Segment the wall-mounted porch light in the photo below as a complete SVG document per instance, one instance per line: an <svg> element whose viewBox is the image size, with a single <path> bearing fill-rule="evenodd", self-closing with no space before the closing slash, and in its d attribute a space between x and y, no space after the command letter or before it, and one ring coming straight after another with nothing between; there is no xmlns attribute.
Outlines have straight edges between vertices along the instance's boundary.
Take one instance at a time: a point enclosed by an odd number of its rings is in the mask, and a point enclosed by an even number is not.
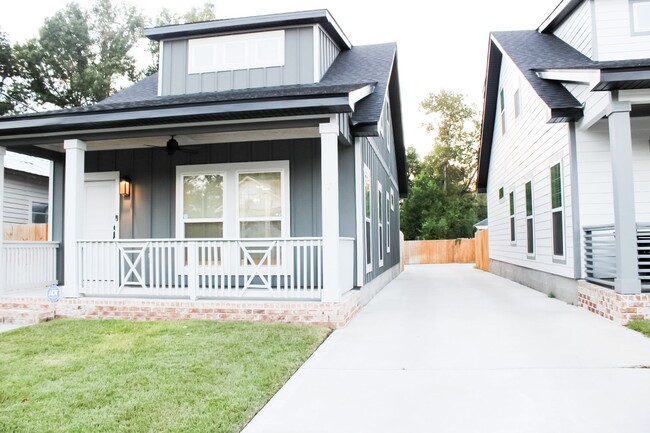
<svg viewBox="0 0 650 433"><path fill-rule="evenodd" d="M120 196L126 198L130 197L131 191L131 183L130 178L126 177L124 177L120 179L119 186L119 192Z"/></svg>

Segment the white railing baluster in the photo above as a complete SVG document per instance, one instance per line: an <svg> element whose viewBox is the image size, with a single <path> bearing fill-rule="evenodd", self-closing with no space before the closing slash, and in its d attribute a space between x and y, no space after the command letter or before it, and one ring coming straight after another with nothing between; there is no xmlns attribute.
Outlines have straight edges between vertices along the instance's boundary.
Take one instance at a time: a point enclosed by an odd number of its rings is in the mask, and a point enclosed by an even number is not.
<svg viewBox="0 0 650 433"><path fill-rule="evenodd" d="M5 282L4 288L6 292L43 287L56 283L56 265L51 265L51 263L56 263L56 253L59 243L48 242L6 241L3 243L4 257L4 262L0 264L0 276Z"/></svg>

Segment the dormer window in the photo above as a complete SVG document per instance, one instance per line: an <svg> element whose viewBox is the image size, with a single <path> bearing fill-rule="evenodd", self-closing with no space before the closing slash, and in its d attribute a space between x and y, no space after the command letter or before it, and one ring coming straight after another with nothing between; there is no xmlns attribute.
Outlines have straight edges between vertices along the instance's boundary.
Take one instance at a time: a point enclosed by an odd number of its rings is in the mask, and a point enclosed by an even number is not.
<svg viewBox="0 0 650 433"><path fill-rule="evenodd" d="M650 33L650 1L646 0L631 0L630 6L631 8L632 34L646 34Z"/></svg>
<svg viewBox="0 0 650 433"><path fill-rule="evenodd" d="M285 34L284 30L253 33L194 39L188 41L188 74L237 70L259 68L283 66L285 64L284 41Z"/></svg>

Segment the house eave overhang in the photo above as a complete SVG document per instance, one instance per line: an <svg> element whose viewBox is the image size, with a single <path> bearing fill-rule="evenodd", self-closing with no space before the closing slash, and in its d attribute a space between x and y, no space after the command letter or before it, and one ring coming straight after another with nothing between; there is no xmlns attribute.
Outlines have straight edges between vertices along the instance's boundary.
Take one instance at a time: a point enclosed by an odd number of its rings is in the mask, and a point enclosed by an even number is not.
<svg viewBox="0 0 650 433"><path fill-rule="evenodd" d="M650 67L634 67L632 68L610 68L588 69L548 69L536 71L536 74L542 79L558 81L566 83L579 83L588 85L590 91L601 91L622 90L645 89L650 88Z"/></svg>
<svg viewBox="0 0 650 433"><path fill-rule="evenodd" d="M538 28L537 31L541 33L550 33L560 24L581 4L583 0L563 0L551 13L542 23Z"/></svg>
<svg viewBox="0 0 650 433"><path fill-rule="evenodd" d="M185 122L189 123L209 121L247 119L317 114L350 113L352 109L349 94L315 98L308 98L285 100L216 103L195 105L154 107L126 110L114 110L90 113L67 113L0 120L0 141L23 135L46 134L72 132L85 129L149 125Z"/></svg>
<svg viewBox="0 0 650 433"><path fill-rule="evenodd" d="M484 91L479 157L479 163L477 179L477 191L480 193L485 193L487 188L487 178L489 166L492 142L494 131L494 125L496 117L496 105L498 94L498 84L501 65L503 55L491 37L489 42L486 71L486 76L484 84Z"/></svg>
<svg viewBox="0 0 650 433"><path fill-rule="evenodd" d="M182 38L197 37L267 29L292 26L319 24L338 45L343 50L351 49L352 44L327 9L276 14L240 18L226 19L213 21L157 27L145 29L144 35L152 40L157 41Z"/></svg>

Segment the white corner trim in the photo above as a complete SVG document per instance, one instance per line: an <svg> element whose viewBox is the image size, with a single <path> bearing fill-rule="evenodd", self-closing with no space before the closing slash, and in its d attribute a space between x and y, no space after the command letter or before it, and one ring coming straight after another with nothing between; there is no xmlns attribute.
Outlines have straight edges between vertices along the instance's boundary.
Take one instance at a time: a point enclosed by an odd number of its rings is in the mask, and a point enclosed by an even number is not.
<svg viewBox="0 0 650 433"><path fill-rule="evenodd" d="M349 95L349 100L353 110L356 103L362 99L368 96L374 92L376 86L373 84L371 84L350 92Z"/></svg>
<svg viewBox="0 0 650 433"><path fill-rule="evenodd" d="M318 24L313 25L313 43L314 75L314 83L319 83L321 78L320 72L321 66L320 61L321 63L320 40L320 28Z"/></svg>
<svg viewBox="0 0 650 433"><path fill-rule="evenodd" d="M164 41L160 41L159 44L159 48L158 71L157 95L160 96L162 95L163 69L163 57L164 45Z"/></svg>

